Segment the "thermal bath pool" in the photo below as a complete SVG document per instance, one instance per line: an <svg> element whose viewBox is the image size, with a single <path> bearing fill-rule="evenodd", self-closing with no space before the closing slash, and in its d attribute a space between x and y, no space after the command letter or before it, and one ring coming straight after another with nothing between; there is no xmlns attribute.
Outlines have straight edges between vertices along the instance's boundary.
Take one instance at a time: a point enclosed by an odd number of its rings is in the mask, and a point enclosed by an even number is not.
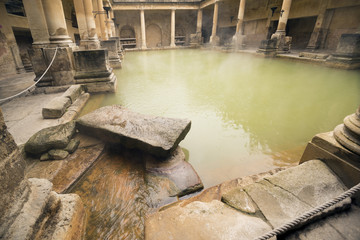
<svg viewBox="0 0 360 240"><path fill-rule="evenodd" d="M82 115L104 105L120 104L134 111L146 114L180 118L189 118L192 122L192 128L180 145L187 152L189 162L193 165L203 182L206 188L228 180L269 170L276 167L294 165L298 162L307 142L317 133L331 131L347 115L353 113L360 103L360 73L356 71L344 71L295 62L258 58L248 55L196 50L169 50L162 51L130 52L126 54L122 69L115 72L119 81L116 94L96 95L92 96Z"/></svg>

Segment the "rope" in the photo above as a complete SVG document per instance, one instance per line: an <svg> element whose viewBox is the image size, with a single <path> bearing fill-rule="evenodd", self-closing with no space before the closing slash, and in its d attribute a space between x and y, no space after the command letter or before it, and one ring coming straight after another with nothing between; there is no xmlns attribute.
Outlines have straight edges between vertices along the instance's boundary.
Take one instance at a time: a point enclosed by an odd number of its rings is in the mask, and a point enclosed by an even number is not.
<svg viewBox="0 0 360 240"><path fill-rule="evenodd" d="M299 223L303 222L313 216L336 204L341 201L349 197L350 197L360 190L360 183L359 183L339 196L307 212L293 220L277 228L276 228L260 237L256 238L256 240L266 240L277 235L283 234L284 233L298 225Z"/></svg>
<svg viewBox="0 0 360 240"><path fill-rule="evenodd" d="M55 59L58 49L58 47L56 47L54 55L49 65L42 75L40 77L34 84L22 91L12 96L2 99L0 99L0 102L6 101L16 97L19 96L25 92L30 90L32 88L39 82L41 81L45 74L46 74L53 63Z"/></svg>

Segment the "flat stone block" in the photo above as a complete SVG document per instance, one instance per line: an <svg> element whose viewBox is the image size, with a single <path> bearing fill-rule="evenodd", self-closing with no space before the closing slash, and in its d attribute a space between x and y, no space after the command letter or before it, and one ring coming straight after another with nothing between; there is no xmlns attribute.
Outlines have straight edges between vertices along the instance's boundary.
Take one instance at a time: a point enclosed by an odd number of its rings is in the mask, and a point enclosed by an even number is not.
<svg viewBox="0 0 360 240"><path fill-rule="evenodd" d="M146 239L153 240L161 240L165 239L182 240L204 239L211 240L239 240L254 239L271 230L271 227L259 218L247 215L233 209L219 201L215 200L208 203L198 202L192 202L184 207L176 206L167 209L163 211L152 214L146 220L146 224L145 233Z"/></svg>
<svg viewBox="0 0 360 240"><path fill-rule="evenodd" d="M314 59L325 59L329 57L329 54L318 53L310 52L301 52L299 55L299 57L302 57Z"/></svg>
<svg viewBox="0 0 360 240"><path fill-rule="evenodd" d="M347 189L334 173L326 166L326 164L319 160L313 160L304 163L296 167L289 168L272 176L266 178L269 182L286 190L294 195L304 202L314 207L320 205L345 192Z"/></svg>
<svg viewBox="0 0 360 240"><path fill-rule="evenodd" d="M104 49L99 49L95 50L83 50L75 51L73 52L75 61L75 67L77 72L98 72L105 71L105 72L109 70L108 55L108 50Z"/></svg>
<svg viewBox="0 0 360 240"><path fill-rule="evenodd" d="M114 75L112 75L112 77L110 81L98 81L84 82L81 84L85 85L89 93L93 93L108 92L113 93L116 91L117 83L117 77Z"/></svg>
<svg viewBox="0 0 360 240"><path fill-rule="evenodd" d="M66 97L70 99L72 104L73 103L74 103L79 96L84 92L84 87L81 85L73 85L67 89L63 94L62 97Z"/></svg>
<svg viewBox="0 0 360 240"><path fill-rule="evenodd" d="M49 119L60 118L65 112L68 106L69 107L71 104L71 99L68 99L70 98L64 96L60 96L53 99L42 109L42 114L44 119Z"/></svg>
<svg viewBox="0 0 360 240"><path fill-rule="evenodd" d="M100 108L78 119L77 126L80 132L100 138L107 142L115 144L121 144L129 148L136 148L160 157L168 157L176 148L181 140L183 140L190 129L191 125L190 120L159 117L156 117L133 112L119 105L113 105Z"/></svg>

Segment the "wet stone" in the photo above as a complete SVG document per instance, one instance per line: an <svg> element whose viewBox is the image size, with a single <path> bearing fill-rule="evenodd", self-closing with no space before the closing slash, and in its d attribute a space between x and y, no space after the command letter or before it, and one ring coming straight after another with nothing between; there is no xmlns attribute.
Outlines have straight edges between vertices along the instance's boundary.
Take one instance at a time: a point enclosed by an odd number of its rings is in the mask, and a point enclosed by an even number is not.
<svg viewBox="0 0 360 240"><path fill-rule="evenodd" d="M64 114L66 110L71 104L71 99L68 98L63 96L62 96L52 99L42 110L42 115L44 119L52 119L59 118Z"/></svg>
<svg viewBox="0 0 360 240"><path fill-rule="evenodd" d="M252 200L244 190L240 188L236 188L231 191L227 193L225 193L222 197L222 202L236 209L246 213L255 214L258 209Z"/></svg>
<svg viewBox="0 0 360 240"><path fill-rule="evenodd" d="M32 154L40 154L48 151L51 149L64 149L68 145L70 140L75 132L75 122L68 122L70 123L62 124L57 126L46 128L41 130L35 134L29 139L25 145L25 152Z"/></svg>
<svg viewBox="0 0 360 240"><path fill-rule="evenodd" d="M45 161L50 159L50 157L49 153L45 153L41 155L40 160L41 161Z"/></svg>
<svg viewBox="0 0 360 240"><path fill-rule="evenodd" d="M58 160L62 160L66 158L69 154L67 151L59 149L52 149L54 150L50 150L48 153L51 159Z"/></svg>
<svg viewBox="0 0 360 240"><path fill-rule="evenodd" d="M168 157L176 148L182 139L183 140L190 129L191 125L191 120L168 118L145 115L131 111L119 105L113 105L100 108L80 118L77 122L77 127L80 132L93 136L114 144L121 144L129 148L136 148L160 157Z"/></svg>
<svg viewBox="0 0 360 240"><path fill-rule="evenodd" d="M65 149L64 150L71 154L71 153L75 152L78 147L80 143L81 142L77 139L71 139L69 143Z"/></svg>

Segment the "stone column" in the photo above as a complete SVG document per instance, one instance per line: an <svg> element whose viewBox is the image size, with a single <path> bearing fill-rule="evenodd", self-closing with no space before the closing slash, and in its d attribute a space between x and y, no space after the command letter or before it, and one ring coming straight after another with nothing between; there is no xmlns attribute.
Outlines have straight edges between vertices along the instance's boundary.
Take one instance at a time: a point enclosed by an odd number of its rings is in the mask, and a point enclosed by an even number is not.
<svg viewBox="0 0 360 240"><path fill-rule="evenodd" d="M146 36L145 21L145 17L144 10L140 10L140 14L141 30L141 49L145 49L147 48L146 43Z"/></svg>
<svg viewBox="0 0 360 240"><path fill-rule="evenodd" d="M289 51L290 44L291 40L291 38L286 38L286 26L288 19L292 0L283 0L282 8L280 12L280 16L279 21L276 32L272 35L271 39L275 40L277 41L276 45L277 43L278 52L285 52Z"/></svg>
<svg viewBox="0 0 360 240"><path fill-rule="evenodd" d="M323 37L324 31L323 33L324 25L324 21L327 7L329 0L322 0L320 4L319 13L315 24L314 29L312 33L308 44L307 49L314 50L319 48L321 44L321 41Z"/></svg>
<svg viewBox="0 0 360 240"><path fill-rule="evenodd" d="M106 17L106 15L104 14L98 14L97 17L99 17L100 23L101 32L101 36L102 40L106 40L108 39L107 36L107 31L105 23ZM98 11L104 11L103 6L103 1L101 0L99 0L97 1L98 5Z"/></svg>
<svg viewBox="0 0 360 240"><path fill-rule="evenodd" d="M107 16L106 23L107 33L108 39L113 36L112 31L111 23L112 23L111 15L111 11L109 11L108 18Z"/></svg>
<svg viewBox="0 0 360 240"><path fill-rule="evenodd" d="M96 31L99 39L100 37L101 39L102 34L100 33L102 33L101 29L100 18L98 17L94 17L96 25ZM92 0L93 6L94 11L97 11L98 7L98 3L97 0ZM94 16L96 15L94 14L93 14Z"/></svg>
<svg viewBox="0 0 360 240"><path fill-rule="evenodd" d="M112 37L115 37L116 36L115 23L114 16L114 12L115 11L111 10L110 15L110 17L112 21L111 20L111 25Z"/></svg>
<svg viewBox="0 0 360 240"><path fill-rule="evenodd" d="M66 46L73 45L73 43L68 33L63 8L62 1L60 0L42 0L43 2L43 6L46 20L50 37L50 42L51 44L60 45Z"/></svg>
<svg viewBox="0 0 360 240"><path fill-rule="evenodd" d="M197 26L196 33L200 33L201 35L202 29L202 22L203 10L201 9L199 9L197 15Z"/></svg>
<svg viewBox="0 0 360 240"><path fill-rule="evenodd" d="M238 15L237 21L236 32L233 38L233 42L235 46L235 48L241 48L243 44L244 40L243 31L243 25L245 9L246 0L240 0Z"/></svg>
<svg viewBox="0 0 360 240"><path fill-rule="evenodd" d="M98 38L96 30L96 25L93 13L93 7L92 0L82 0L84 1L84 5L86 20L87 25L88 37L90 41L93 41L98 43Z"/></svg>
<svg viewBox="0 0 360 240"><path fill-rule="evenodd" d="M80 38L81 40L80 45L83 45L83 41L89 40L88 39L88 27L86 22L86 18L84 5L83 0L74 0L74 4L76 15L76 16L78 27Z"/></svg>
<svg viewBox="0 0 360 240"><path fill-rule="evenodd" d="M171 11L171 40L170 47L176 47L175 40L175 11L173 8Z"/></svg>
<svg viewBox="0 0 360 240"><path fill-rule="evenodd" d="M49 44L49 34L42 3L41 0L23 0L23 4L25 9L29 26L33 40L33 45L44 45Z"/></svg>
<svg viewBox="0 0 360 240"><path fill-rule="evenodd" d="M212 34L210 38L210 44L214 45L212 46L217 46L219 43L219 37L216 35L217 31L218 15L218 1L216 1L214 5L213 22L212 30Z"/></svg>

